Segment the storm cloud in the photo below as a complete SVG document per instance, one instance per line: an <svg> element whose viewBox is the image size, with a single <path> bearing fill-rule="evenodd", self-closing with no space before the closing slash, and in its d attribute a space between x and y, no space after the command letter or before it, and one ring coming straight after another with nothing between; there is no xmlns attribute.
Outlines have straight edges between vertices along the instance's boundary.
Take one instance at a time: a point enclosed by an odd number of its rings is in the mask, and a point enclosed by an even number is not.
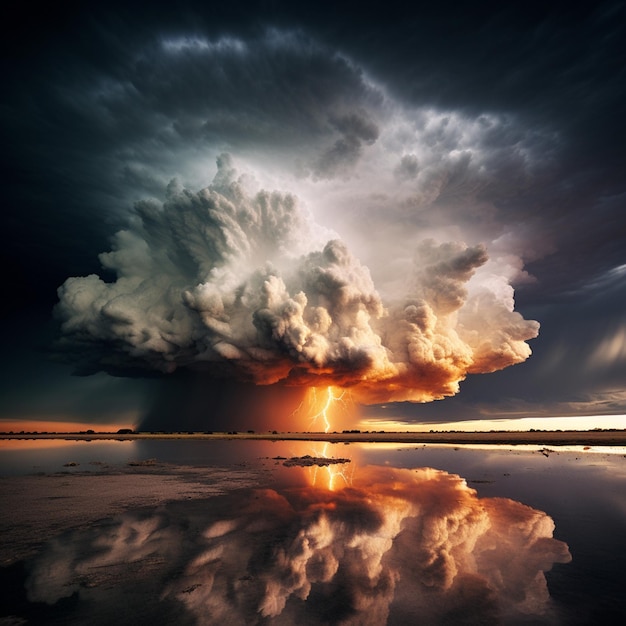
<svg viewBox="0 0 626 626"><path fill-rule="evenodd" d="M487 373L525 360L531 353L526 341L537 335L538 325L513 311L513 299L493 287L494 279L470 281L488 259L484 246L424 240L414 253L414 267L402 299L384 304L368 271L339 239L318 243L325 230L315 225L296 197L285 193L250 190L251 180L237 173L228 154L218 158L218 171L211 186L194 193L170 182L165 202L147 201L136 203L134 220L114 237L112 251L99 255L103 267L117 274L115 282L106 282L96 275L68 279L59 290L58 314L63 335L58 348L82 363L86 373L100 369L117 374L145 369L166 374L184 367L264 385L278 382L306 386L335 385L354 388L355 396L365 401L394 399L425 401L454 394L467 373Z"/></svg>
<svg viewBox="0 0 626 626"><path fill-rule="evenodd" d="M323 10L285 3L246 3L246 12L225 6L151 7L137 12L108 3L95 11L61 9L49 14L16 13L4 40L5 103L2 110L3 170L6 174L3 259L6 286L5 389L2 415L42 414L19 389L67 375L32 352L50 344L47 324L58 286L69 277L97 276L112 288L76 279L86 299L100 288L104 299L120 289L121 254L142 256L128 237L142 238L141 213L199 194L214 178L218 156L229 152L249 179L243 187L249 204L262 189L268 198L297 198L292 217L304 211L318 227L290 250L293 267L271 270L283 281L289 300L305 290L291 274L312 253L322 254L329 241L341 241L349 257L368 270L385 315L368 312L367 326L382 342L394 381L393 366L425 350L419 338L413 342L403 310L424 299L425 282L406 287L411 280L444 283L416 264L416 252L427 240L485 250L488 260L474 268L452 326L473 354L471 366L448 332L436 331L453 342L450 374L429 365L421 378L440 379L422 398L453 393L463 373L485 371L522 358L528 326L509 315L514 309L542 323L542 334L532 344L535 356L522 366L498 372L493 384L469 375L462 387L469 404L452 403L453 420L468 410L515 413L530 407L533 414L624 412L624 400L618 384L624 363L620 344L623 303L617 287L585 304L585 297L604 276L619 286L624 259L623 109L624 27L622 3L607 1L560 11L558 7L459 3L383 12L353 3L334 8L331 23ZM180 325L205 314L173 302L185 290L200 303L199 285L211 282L188 261L167 303L155 304L153 283L140 294L159 321L150 339L119 341L123 297L104 311L118 322L86 321L82 331L69 303L70 283L65 283L61 319L76 322L64 346L82 373L103 369L111 373L161 371L195 360L204 348L185 338ZM310 319L291 320L269 351L279 348L291 382L311 373L312 355L291 368L301 329L313 333ZM343 363L369 373L382 352L375 346L366 354L356 349ZM478 347L472 310L487 310L485 343ZM208 352L250 348L249 338L212 343ZM258 372L243 371L226 358L227 368L256 381ZM139 316L123 324L148 334ZM583 377L573 365L581 357L588 366ZM186 315L161 322L165 310ZM103 352L111 339L115 345L106 359ZM183 342L166 348L167 337ZM217 178L210 186L223 195ZM394 394L379 386L385 399ZM328 362L340 361L337 350Z"/></svg>

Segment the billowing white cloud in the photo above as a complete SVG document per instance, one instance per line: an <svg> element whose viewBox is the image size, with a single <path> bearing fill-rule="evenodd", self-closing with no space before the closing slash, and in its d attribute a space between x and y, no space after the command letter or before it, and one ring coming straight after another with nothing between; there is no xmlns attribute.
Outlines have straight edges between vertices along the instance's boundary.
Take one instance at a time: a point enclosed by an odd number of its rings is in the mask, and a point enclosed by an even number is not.
<svg viewBox="0 0 626 626"><path fill-rule="evenodd" d="M553 538L554 523L546 514L511 500L499 498L480 499L462 478L435 469L399 470L386 467L366 467L357 471L352 485L336 492L313 488L294 488L281 492L265 488L214 499L211 506L191 507L185 502L151 514L127 514L103 527L74 532L48 544L31 565L27 586L30 600L51 603L76 593L78 607L85 600L90 607L113 602L127 581L114 579L121 563L132 567L134 584L149 585L150 597L160 596L161 601L176 599L200 625L228 623L333 623L371 625L408 623L417 617L429 624L449 623L455 614L472 615L477 622L512 623L532 619L551 624L551 605L544 572L571 559L566 544Z"/></svg>
<svg viewBox="0 0 626 626"><path fill-rule="evenodd" d="M194 192L212 181L216 156L229 151L257 177L262 188L288 190L297 195L321 223L337 232L353 255L367 268L385 305L403 296L415 249L423 239L464 242L470 249L483 242L490 258L467 284L469 298L490 272L499 299L504 302L504 290L537 276L536 284L524 290L524 308L547 324L532 365L504 375L497 387L508 399L532 388L533 400L572 401L608 388L588 371L595 367L610 377L611 394L623 380L619 345L620 300L598 305L610 318L594 326L584 314L578 328L569 327L559 307L574 311L562 294L623 263L624 193L618 123L622 118L612 73L619 55L613 21L599 17L576 24L582 37L565 36L557 17L542 24L543 42L520 56L518 46L535 27L529 23L490 31L479 46L467 45L468 27L443 40L434 24L449 30L448 14L421 23L419 37L412 21L376 23L375 33L355 27L358 15L337 13L328 29L299 11L283 22L272 9L265 20L246 11L225 25L218 15L153 16L143 15L133 27L111 16L70 26L80 37L55 36L44 56L24 57L25 65L9 75L5 111L6 145L12 145L10 204L19 214L8 213L6 252L13 267L14 297L9 299L10 312L37 300L48 306L46 280L94 272L87 255L107 249L104 241L123 225L134 202L149 195L159 198L172 176ZM559 48L562 54L552 54L555 42L598 42L591 57L579 46ZM610 352L619 356L609 364L595 342L603 332ZM559 330L566 324L557 345L551 345L550 316ZM546 52L558 63L544 79ZM493 402L492 389L486 389L485 403ZM572 57L584 61L572 72ZM566 366L588 361L589 368ZM502 24L511 17L504 8ZM622 401L610 406L624 411ZM547 372L553 383L542 384Z"/></svg>
<svg viewBox="0 0 626 626"><path fill-rule="evenodd" d="M363 402L392 399L425 401L454 394L467 373L490 372L524 360L531 354L526 341L537 334L538 325L514 312L512 293L505 278L476 281L476 272L488 259L485 246L424 240L414 252L413 271L406 277L403 296L384 302L367 269L338 238L324 241L325 231L313 221L293 194L255 189L250 178L238 175L228 155L218 158L218 171L211 186L194 193L173 182L168 187L166 201L140 201L127 229L116 233L112 251L99 255L103 266L117 276L111 283L95 275L70 278L60 287L57 313L63 333L59 348L71 353L89 371L100 369L117 373L139 369L168 373L180 368L199 369L261 384L315 385L328 384L350 387Z"/></svg>

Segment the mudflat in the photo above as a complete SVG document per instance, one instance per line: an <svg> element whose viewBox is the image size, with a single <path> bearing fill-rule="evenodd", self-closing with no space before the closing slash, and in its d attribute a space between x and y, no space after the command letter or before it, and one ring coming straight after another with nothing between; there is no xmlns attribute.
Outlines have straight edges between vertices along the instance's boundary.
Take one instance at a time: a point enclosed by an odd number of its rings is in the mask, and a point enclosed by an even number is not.
<svg viewBox="0 0 626 626"><path fill-rule="evenodd" d="M154 433L141 432L133 433L26 433L14 434L0 433L0 439L40 439L95 440L178 439L199 440L221 440L228 439L281 441L285 440L366 443L367 442L440 444L472 444L543 445L622 446L626 445L626 429L619 430L565 431L505 431L471 432L450 431L434 432L335 432L331 433L311 432L180 432Z"/></svg>

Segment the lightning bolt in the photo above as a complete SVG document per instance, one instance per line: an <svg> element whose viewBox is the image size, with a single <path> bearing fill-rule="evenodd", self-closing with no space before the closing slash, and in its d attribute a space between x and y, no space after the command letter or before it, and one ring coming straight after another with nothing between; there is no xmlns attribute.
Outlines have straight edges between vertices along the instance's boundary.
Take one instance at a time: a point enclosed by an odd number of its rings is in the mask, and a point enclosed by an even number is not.
<svg viewBox="0 0 626 626"><path fill-rule="evenodd" d="M329 412L333 403L342 400L346 392L344 389L338 397L334 393L334 389L331 385L326 388L326 399L322 408L316 414L311 417L310 424L312 427L318 420L322 420L324 425L324 432L328 433L331 427L329 416ZM313 406L317 406L317 388L312 388L313 399L312 400Z"/></svg>
<svg viewBox="0 0 626 626"><path fill-rule="evenodd" d="M354 467L350 464L341 465L337 464L333 464L324 467L314 466L311 480L312 486L320 487L323 483L329 491L334 491L338 486L338 481L343 480L344 486L352 485L352 476L354 472ZM317 455L325 458L329 458L328 451L329 442L326 442L321 450ZM317 474L326 475L324 480Z"/></svg>

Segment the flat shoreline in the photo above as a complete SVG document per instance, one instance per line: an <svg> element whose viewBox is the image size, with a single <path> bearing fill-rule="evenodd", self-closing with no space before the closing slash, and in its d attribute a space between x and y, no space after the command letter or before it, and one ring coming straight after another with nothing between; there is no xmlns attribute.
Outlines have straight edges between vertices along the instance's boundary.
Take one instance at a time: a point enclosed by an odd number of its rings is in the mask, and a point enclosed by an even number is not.
<svg viewBox="0 0 626 626"><path fill-rule="evenodd" d="M220 440L321 441L335 443L371 443L428 444L447 444L540 445L563 446L573 445L592 446L626 446L626 430L609 431L534 431L530 432L508 431L473 432L368 432L323 433L315 432L230 432L204 433L200 432L162 433L143 432L133 433L12 433L0 433L0 440L81 440L88 441L111 440Z"/></svg>

